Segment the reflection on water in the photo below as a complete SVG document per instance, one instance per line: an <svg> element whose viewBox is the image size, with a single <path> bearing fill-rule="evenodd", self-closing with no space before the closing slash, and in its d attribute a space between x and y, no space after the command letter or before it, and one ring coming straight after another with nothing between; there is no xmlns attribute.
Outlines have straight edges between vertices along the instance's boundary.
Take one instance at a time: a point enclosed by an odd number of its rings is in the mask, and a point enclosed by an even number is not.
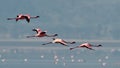
<svg viewBox="0 0 120 68"><path fill-rule="evenodd" d="M101 43L104 44L103 47L99 48L95 48L95 51L93 51L86 49L76 49L72 51L69 50L69 47L65 47L58 44L59 45L55 44L46 46L39 45L42 43L40 42L32 42L32 45L31 43L23 42L7 42L5 43L0 43L0 67L3 68L11 68L15 67L19 68L20 67L24 68L28 67L30 68L37 67L35 68L41 67L62 68L60 67L71 68L75 67L78 68L82 67L85 68L99 68L103 67L108 68L120 68L120 47L118 45L120 44L120 43ZM74 46L76 45L73 45L70 47ZM115 46L116 44L117 46Z"/></svg>

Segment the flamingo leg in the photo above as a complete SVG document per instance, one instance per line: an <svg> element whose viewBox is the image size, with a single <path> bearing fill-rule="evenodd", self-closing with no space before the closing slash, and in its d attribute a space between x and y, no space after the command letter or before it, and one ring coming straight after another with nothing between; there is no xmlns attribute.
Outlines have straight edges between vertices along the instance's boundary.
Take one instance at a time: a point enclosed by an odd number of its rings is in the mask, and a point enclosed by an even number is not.
<svg viewBox="0 0 120 68"><path fill-rule="evenodd" d="M48 37L54 37L59 35L57 34L53 34L55 35L45 35Z"/></svg>
<svg viewBox="0 0 120 68"><path fill-rule="evenodd" d="M94 50L94 49L87 47L86 46L87 49Z"/></svg>

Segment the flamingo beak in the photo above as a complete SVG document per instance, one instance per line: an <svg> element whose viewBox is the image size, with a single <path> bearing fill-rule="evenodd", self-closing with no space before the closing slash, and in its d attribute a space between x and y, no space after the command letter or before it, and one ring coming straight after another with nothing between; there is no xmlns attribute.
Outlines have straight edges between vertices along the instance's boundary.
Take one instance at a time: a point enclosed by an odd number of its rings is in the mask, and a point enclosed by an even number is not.
<svg viewBox="0 0 120 68"><path fill-rule="evenodd" d="M36 16L37 18L41 16Z"/></svg>
<svg viewBox="0 0 120 68"><path fill-rule="evenodd" d="M19 15L16 16L19 17Z"/></svg>
<svg viewBox="0 0 120 68"><path fill-rule="evenodd" d="M36 29L32 29L32 31L36 31Z"/></svg>
<svg viewBox="0 0 120 68"><path fill-rule="evenodd" d="M55 38L51 38L54 40L55 40Z"/></svg>
<svg viewBox="0 0 120 68"><path fill-rule="evenodd" d="M99 43L98 47L102 47L101 43L100 45Z"/></svg>

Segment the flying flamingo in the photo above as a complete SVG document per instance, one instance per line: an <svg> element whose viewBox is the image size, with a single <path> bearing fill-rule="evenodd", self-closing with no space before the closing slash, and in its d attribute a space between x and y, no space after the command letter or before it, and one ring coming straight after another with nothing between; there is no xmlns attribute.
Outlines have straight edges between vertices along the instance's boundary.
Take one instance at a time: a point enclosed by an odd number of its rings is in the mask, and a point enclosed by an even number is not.
<svg viewBox="0 0 120 68"><path fill-rule="evenodd" d="M55 43L59 43L65 46L68 46L68 44L74 44L75 42L76 41L69 42L59 38L53 38L53 41L51 42L49 42L41 45L45 45Z"/></svg>
<svg viewBox="0 0 120 68"><path fill-rule="evenodd" d="M27 36L27 38L34 37L46 37L44 36L49 37L54 37L58 35L58 34L51 35L47 35L46 32L48 31L43 31L38 28L39 29L32 29L32 31L36 31L37 34L32 36Z"/></svg>
<svg viewBox="0 0 120 68"><path fill-rule="evenodd" d="M18 20L24 20L25 19L29 24L31 18L32 19L39 18L39 16L31 16L28 14L19 14L19 16L18 14L16 18L8 18L6 19L9 20L14 20L15 19L17 23Z"/></svg>
<svg viewBox="0 0 120 68"><path fill-rule="evenodd" d="M89 43L84 43L80 45L69 49L71 50L77 48L82 48L80 47L85 48L92 50L95 50L91 47L101 47L103 45L98 44L100 45L93 45Z"/></svg>

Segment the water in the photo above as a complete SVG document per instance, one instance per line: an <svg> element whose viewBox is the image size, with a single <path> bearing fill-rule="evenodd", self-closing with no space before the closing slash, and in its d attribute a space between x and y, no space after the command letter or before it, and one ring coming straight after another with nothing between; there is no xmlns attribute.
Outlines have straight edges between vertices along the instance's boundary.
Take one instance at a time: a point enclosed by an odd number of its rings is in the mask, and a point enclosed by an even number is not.
<svg viewBox="0 0 120 68"><path fill-rule="evenodd" d="M66 47L59 44L52 44L44 46L40 44L44 43L45 42L33 41L29 42L25 41L1 41L0 44L0 68L49 68L47 67L52 68L86 68L120 68L120 43L118 42L115 43L111 42L102 42L100 43L104 46L99 48L95 48L94 47L95 51L90 50L82 48L83 49L77 49L70 51L69 49L70 47ZM71 45L72 48L73 47L81 43L81 42L74 45ZM91 42L94 43L99 43L97 42Z"/></svg>

